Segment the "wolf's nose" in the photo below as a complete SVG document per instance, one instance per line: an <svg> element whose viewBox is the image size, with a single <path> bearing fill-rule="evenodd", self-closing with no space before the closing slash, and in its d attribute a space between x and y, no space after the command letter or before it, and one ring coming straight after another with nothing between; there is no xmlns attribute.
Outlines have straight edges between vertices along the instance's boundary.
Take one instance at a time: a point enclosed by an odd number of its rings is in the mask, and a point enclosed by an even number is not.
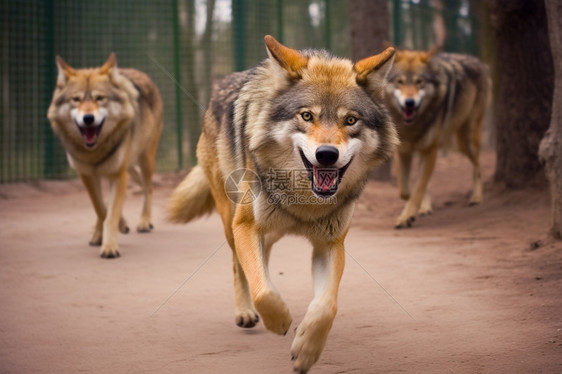
<svg viewBox="0 0 562 374"><path fill-rule="evenodd" d="M324 145L317 148L316 153L316 158L319 163L323 166L330 166L334 164L338 159L339 153L338 149L332 146L326 146Z"/></svg>
<svg viewBox="0 0 562 374"><path fill-rule="evenodd" d="M87 114L83 116L83 120L85 124L90 125L92 125L94 123L94 119L95 119L94 115L90 114Z"/></svg>
<svg viewBox="0 0 562 374"><path fill-rule="evenodd" d="M405 107L408 108L413 108L415 105L415 100L413 99L406 99L405 102Z"/></svg>

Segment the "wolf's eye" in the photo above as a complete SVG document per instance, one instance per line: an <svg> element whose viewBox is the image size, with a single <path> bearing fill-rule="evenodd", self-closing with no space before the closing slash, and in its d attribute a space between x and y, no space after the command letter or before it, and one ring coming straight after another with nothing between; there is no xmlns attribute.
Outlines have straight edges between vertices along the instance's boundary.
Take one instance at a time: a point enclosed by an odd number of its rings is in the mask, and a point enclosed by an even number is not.
<svg viewBox="0 0 562 374"><path fill-rule="evenodd" d="M420 78L418 78L415 80L415 84L417 85L421 85L423 82L424 81Z"/></svg>
<svg viewBox="0 0 562 374"><path fill-rule="evenodd" d="M402 85L404 83L403 79L400 78L396 80L396 83L400 85Z"/></svg>
<svg viewBox="0 0 562 374"><path fill-rule="evenodd" d="M308 122L312 121L313 117L312 113L308 112L303 112L301 115L302 119L307 122Z"/></svg>
<svg viewBox="0 0 562 374"><path fill-rule="evenodd" d="M350 126L351 126L357 123L358 119L356 117L352 116L347 116L345 120L345 125Z"/></svg>
<svg viewBox="0 0 562 374"><path fill-rule="evenodd" d="M95 98L96 101L101 101L105 99L105 96L99 95L98 94Z"/></svg>
<svg viewBox="0 0 562 374"><path fill-rule="evenodd" d="M79 96L75 96L71 98L71 101L75 103L79 103L81 99Z"/></svg>

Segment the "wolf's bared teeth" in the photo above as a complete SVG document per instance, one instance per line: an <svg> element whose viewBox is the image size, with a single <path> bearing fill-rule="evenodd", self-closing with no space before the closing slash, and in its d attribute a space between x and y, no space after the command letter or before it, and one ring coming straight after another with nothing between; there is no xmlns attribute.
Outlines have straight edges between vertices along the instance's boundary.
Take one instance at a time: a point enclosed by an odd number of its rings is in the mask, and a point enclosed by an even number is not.
<svg viewBox="0 0 562 374"><path fill-rule="evenodd" d="M414 118L416 111L416 109L414 108L404 108L403 110L404 118L407 120L411 120Z"/></svg>
<svg viewBox="0 0 562 374"><path fill-rule="evenodd" d="M315 187L320 190L324 192L328 192L334 188L338 180L338 169L323 169L313 166L313 176L314 174L313 182Z"/></svg>

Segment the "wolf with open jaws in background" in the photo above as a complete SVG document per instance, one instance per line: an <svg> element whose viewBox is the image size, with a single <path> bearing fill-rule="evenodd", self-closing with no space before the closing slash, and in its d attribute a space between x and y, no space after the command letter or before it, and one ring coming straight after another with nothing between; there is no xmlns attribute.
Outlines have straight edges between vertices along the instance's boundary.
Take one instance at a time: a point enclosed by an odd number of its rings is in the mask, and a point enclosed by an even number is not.
<svg viewBox="0 0 562 374"><path fill-rule="evenodd" d="M491 96L491 81L488 68L475 57L459 54L437 53L438 47L428 51L397 51L394 65L389 74L389 83L386 88L386 101L397 127L400 143L395 159L398 167L398 184L400 197L408 202L394 225L398 228L410 227L417 214L425 215L432 212L431 198L427 190L428 183L432 174L439 148L449 148L455 141L459 151L468 157L473 166L473 184L470 205L479 204L482 200L482 180L479 159L483 118ZM413 156L417 152L420 156L420 176L411 195L409 186L410 170Z"/></svg>
<svg viewBox="0 0 562 374"><path fill-rule="evenodd" d="M288 308L269 278L268 261L272 245L286 233L306 236L313 246L312 267L314 286L314 297L303 320L297 329L291 350L294 369L304 374L319 359L336 314L338 289L344 266L344 240L350 224L355 201L364 187L369 170L392 155L398 141L390 116L382 103L386 75L392 64L394 49L390 48L379 54L354 63L332 56L325 51L312 50L298 51L283 46L270 36L265 36L265 43L269 58L256 68L228 76L216 88L205 116L197 150L198 164L172 194L169 205L169 218L176 222L185 222L216 209L222 218L226 238L233 251L235 302L235 323L242 327L253 327L261 316L266 328L275 333L285 335L293 321ZM232 172L243 168L253 171L263 184L256 199L247 204L236 204L230 201L225 191L225 181ZM297 188L295 178L283 179L290 184L266 183L281 177L274 171L286 171L290 175L300 171L305 173L306 188ZM251 183L242 181L238 187L248 192Z"/></svg>
<svg viewBox="0 0 562 374"><path fill-rule="evenodd" d="M121 214L130 173L131 177L144 188L144 205L136 231L149 232L153 227L151 221L152 187L152 177L159 138L163 127L162 112L162 101L157 87L145 73L132 69L118 69L113 52L100 68L84 69L74 69L57 56L58 77L52 101L47 114L53 129L65 148L70 165L77 171L87 190L97 216L97 222L89 245L101 245L101 256L105 258L119 257L117 237L118 232L127 233L129 229ZM110 195L107 209L102 198L101 177L110 180ZM140 174L136 168L137 162L140 167Z"/></svg>

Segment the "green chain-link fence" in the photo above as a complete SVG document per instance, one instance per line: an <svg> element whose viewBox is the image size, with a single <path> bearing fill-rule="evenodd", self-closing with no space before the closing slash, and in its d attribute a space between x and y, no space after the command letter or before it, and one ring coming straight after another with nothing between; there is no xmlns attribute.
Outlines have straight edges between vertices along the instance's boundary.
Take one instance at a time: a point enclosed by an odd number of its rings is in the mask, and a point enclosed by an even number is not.
<svg viewBox="0 0 562 374"><path fill-rule="evenodd" d="M263 41L264 34L272 34L280 41L294 48L327 48L337 55L350 56L350 39L347 0L119 0L78 1L74 0L0 0L1 34L0 43L0 79L2 86L0 93L0 183L49 178L66 178L74 175L67 164L63 148L53 134L46 118L46 111L50 102L56 79L55 55L59 55L74 67L100 66L114 50L119 66L136 68L146 72L157 84L163 97L165 126L158 152L157 171L177 170L194 163L195 146L200 130L200 120L207 104L213 82L232 72L253 66L266 56ZM419 48L431 41L413 38L411 31L415 26L427 34L436 9L424 1L397 0L389 2L395 44ZM459 0L453 15L463 21L462 8L466 2ZM459 25L449 24L451 28L459 29Z"/></svg>

